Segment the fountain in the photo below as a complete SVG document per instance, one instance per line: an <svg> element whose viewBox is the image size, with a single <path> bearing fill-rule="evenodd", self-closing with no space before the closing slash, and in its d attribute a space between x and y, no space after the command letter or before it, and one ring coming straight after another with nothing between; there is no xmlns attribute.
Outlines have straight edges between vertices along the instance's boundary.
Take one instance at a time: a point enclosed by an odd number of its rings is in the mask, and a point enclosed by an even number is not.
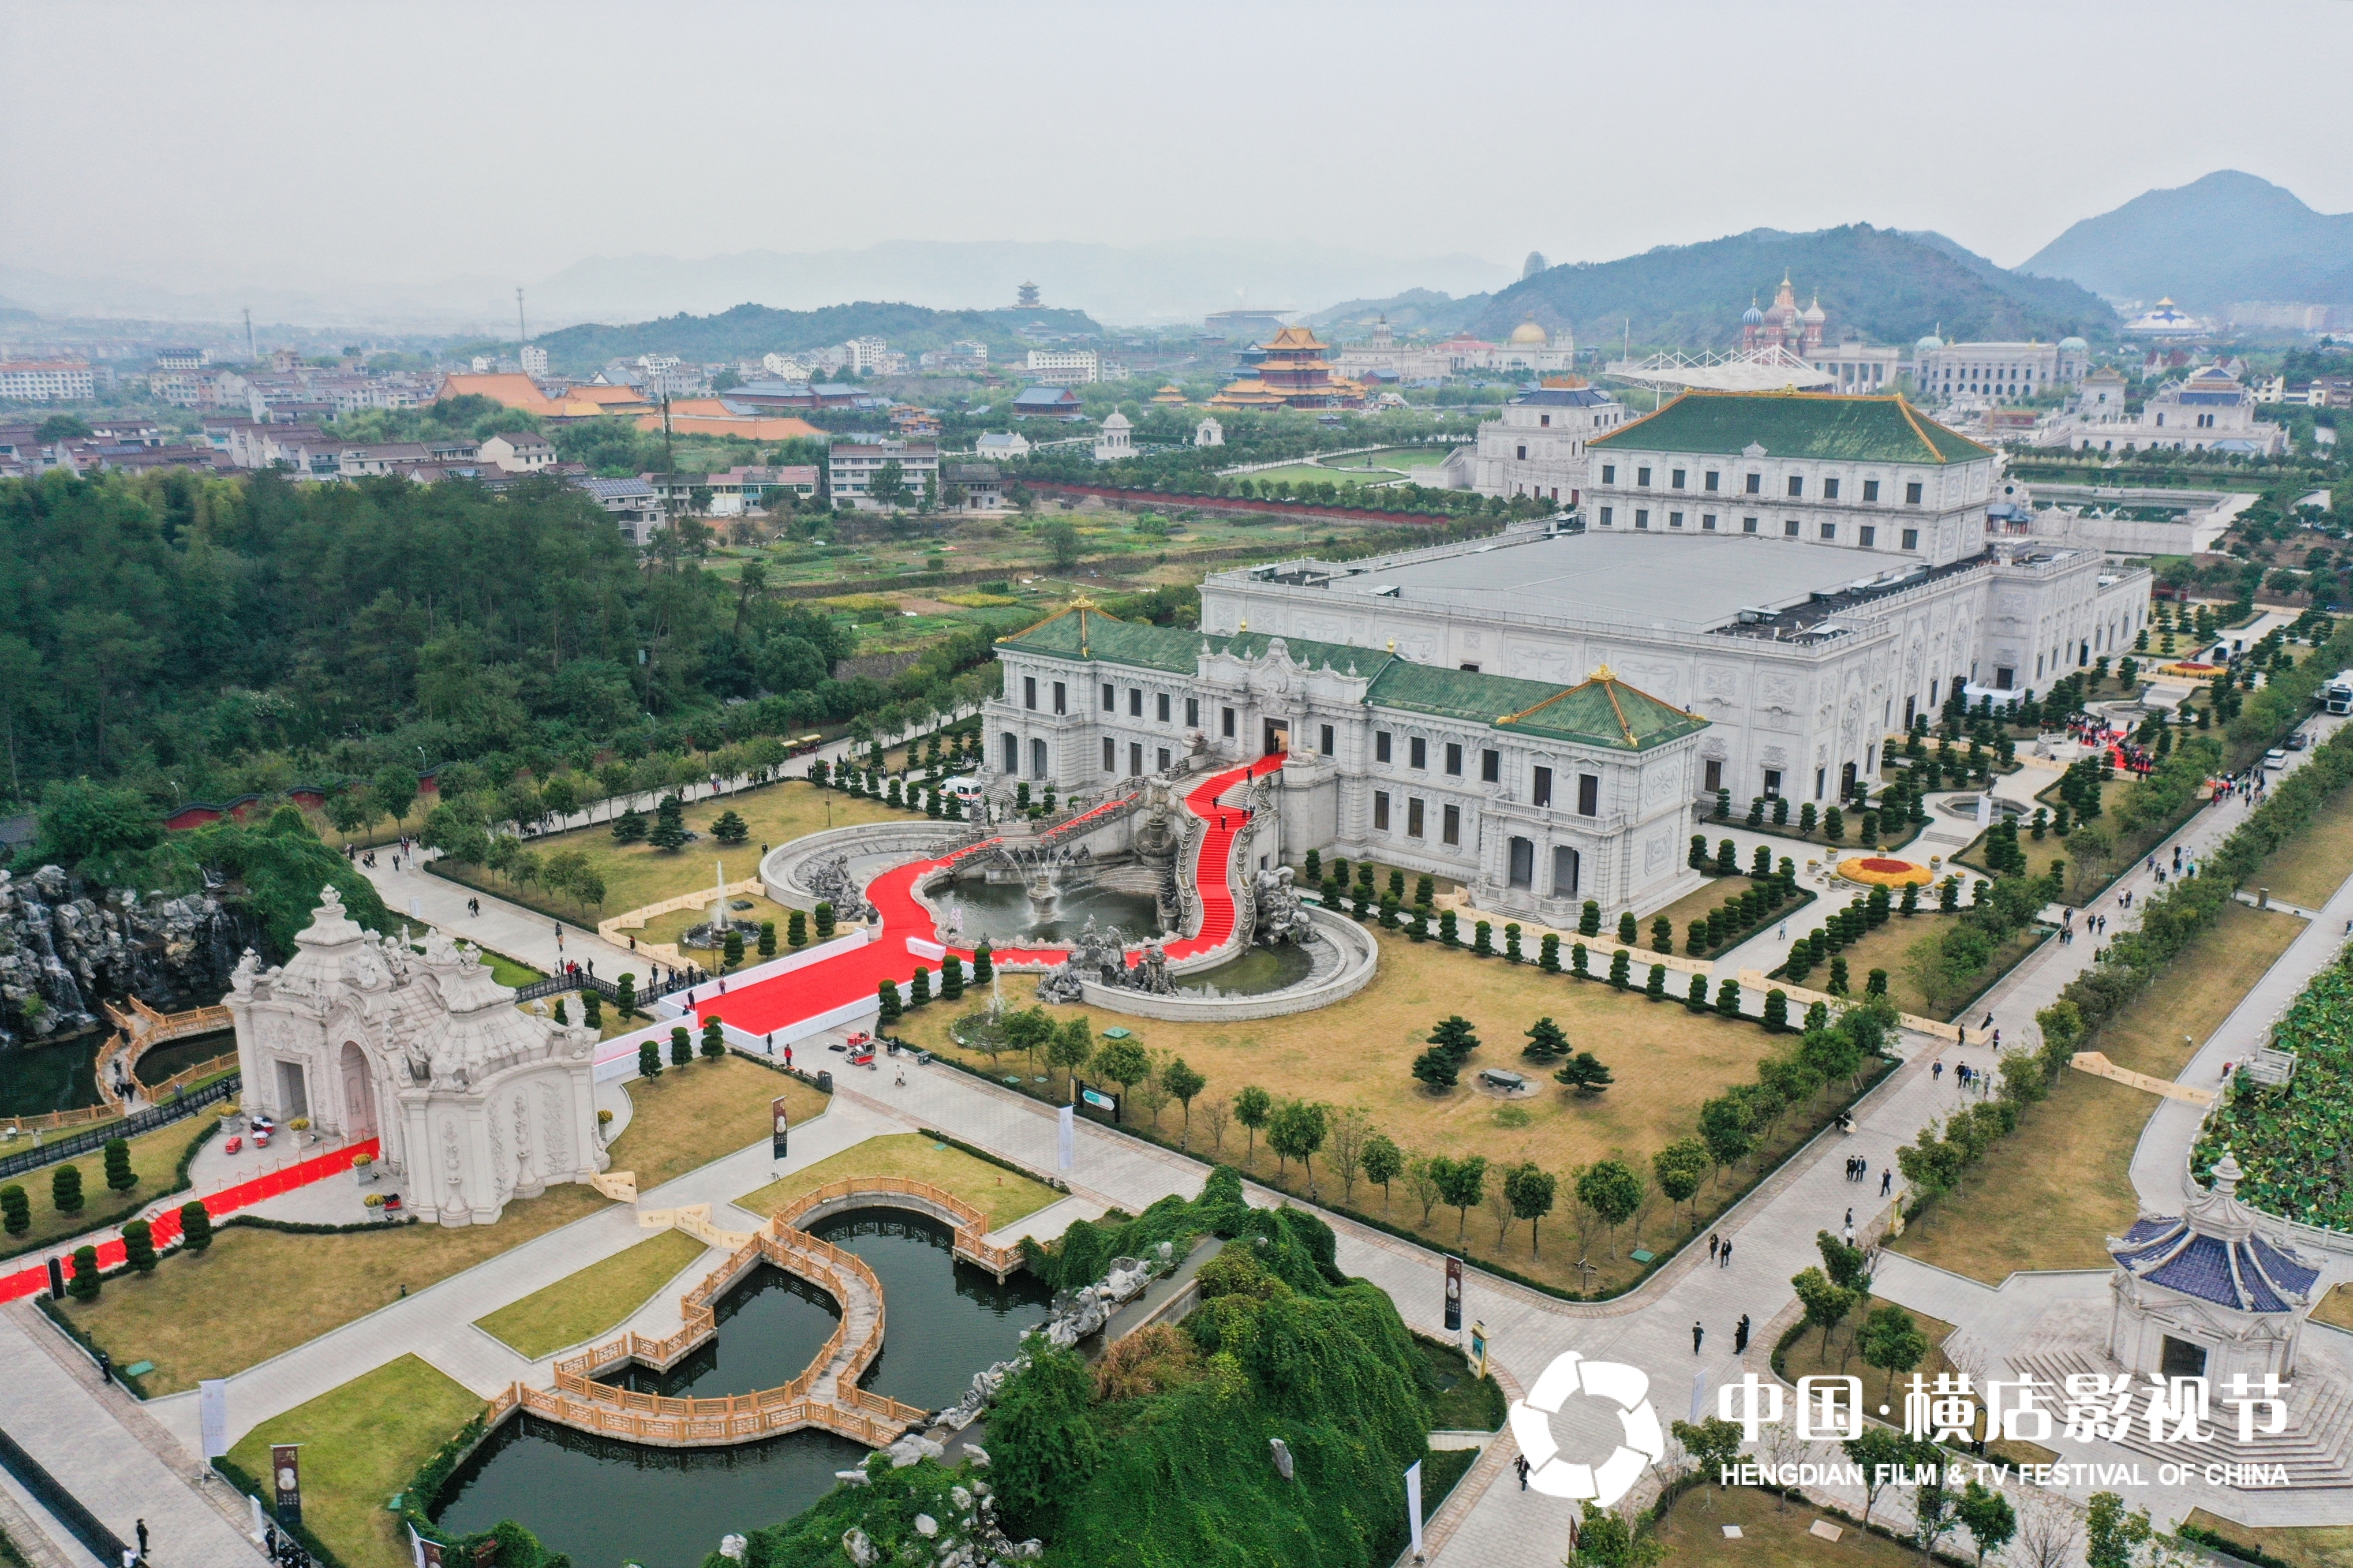
<svg viewBox="0 0 2353 1568"><path fill-rule="evenodd" d="M725 886L723 862L714 862L715 873L714 896L706 921L688 928L679 939L679 946L716 951L723 945L730 930L742 931L748 937L757 933L756 922L730 919Z"/></svg>

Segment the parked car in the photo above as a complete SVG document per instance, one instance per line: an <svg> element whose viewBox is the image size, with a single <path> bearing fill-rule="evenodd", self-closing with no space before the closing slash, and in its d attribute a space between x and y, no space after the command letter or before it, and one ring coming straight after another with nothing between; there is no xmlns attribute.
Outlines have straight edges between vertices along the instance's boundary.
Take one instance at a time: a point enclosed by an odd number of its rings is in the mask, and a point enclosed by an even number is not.
<svg viewBox="0 0 2353 1568"><path fill-rule="evenodd" d="M2269 770L2278 770L2284 768L2286 763L2286 752L2280 749L2275 748L2266 752L2263 761L2263 766Z"/></svg>
<svg viewBox="0 0 2353 1568"><path fill-rule="evenodd" d="M2307 749L2310 743L2310 737L2300 730L2291 733L2284 745L2288 751L2298 752Z"/></svg>

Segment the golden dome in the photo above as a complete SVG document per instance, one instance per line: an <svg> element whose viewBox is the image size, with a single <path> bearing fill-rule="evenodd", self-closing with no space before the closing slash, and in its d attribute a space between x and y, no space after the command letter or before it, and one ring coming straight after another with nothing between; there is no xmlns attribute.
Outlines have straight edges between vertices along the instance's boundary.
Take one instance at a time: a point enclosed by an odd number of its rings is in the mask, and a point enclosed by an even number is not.
<svg viewBox="0 0 2353 1568"><path fill-rule="evenodd" d="M1535 321L1531 313L1510 335L1509 343L1514 346L1546 347L1549 340L1546 331Z"/></svg>

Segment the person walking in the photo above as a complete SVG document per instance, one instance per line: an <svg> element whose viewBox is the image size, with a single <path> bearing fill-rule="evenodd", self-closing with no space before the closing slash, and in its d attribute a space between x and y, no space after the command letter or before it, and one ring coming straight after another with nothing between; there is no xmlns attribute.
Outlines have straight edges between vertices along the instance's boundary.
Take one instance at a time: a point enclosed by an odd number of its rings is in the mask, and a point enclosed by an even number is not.
<svg viewBox="0 0 2353 1568"><path fill-rule="evenodd" d="M1745 1353L1750 1340L1752 1330L1749 1315L1744 1313L1736 1326L1735 1338L1736 1354Z"/></svg>
<svg viewBox="0 0 2353 1568"><path fill-rule="evenodd" d="M138 1558L143 1563L149 1555L150 1542L150 1531L142 1517L135 1521L134 1528L138 1545Z"/></svg>
<svg viewBox="0 0 2353 1568"><path fill-rule="evenodd" d="M1520 1480L1520 1489L1525 1491L1528 1488L1528 1478L1532 1468L1528 1459L1524 1454L1514 1458L1514 1468Z"/></svg>
<svg viewBox="0 0 2353 1568"><path fill-rule="evenodd" d="M1721 1242L1719 1236L1715 1233L1711 1233L1708 1243L1708 1249L1711 1262L1715 1261L1720 1249Z"/></svg>
<svg viewBox="0 0 2353 1568"><path fill-rule="evenodd" d="M1733 1249L1732 1239L1727 1237L1724 1241L1718 1258L1718 1267L1728 1268Z"/></svg>
<svg viewBox="0 0 2353 1568"><path fill-rule="evenodd" d="M1880 1194L1883 1198L1891 1196L1892 1189L1893 1169L1883 1169Z"/></svg>
<svg viewBox="0 0 2353 1568"><path fill-rule="evenodd" d="M1704 1330L1702 1324L1695 1321L1692 1328L1692 1332L1694 1356L1701 1353L1704 1334Z"/></svg>

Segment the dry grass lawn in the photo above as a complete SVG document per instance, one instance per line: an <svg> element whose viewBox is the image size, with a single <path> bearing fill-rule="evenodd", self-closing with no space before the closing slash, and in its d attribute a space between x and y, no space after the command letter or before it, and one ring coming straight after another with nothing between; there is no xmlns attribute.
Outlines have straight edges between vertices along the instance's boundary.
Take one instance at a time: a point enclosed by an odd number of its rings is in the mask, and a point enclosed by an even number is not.
<svg viewBox="0 0 2353 1568"><path fill-rule="evenodd" d="M1881 1403L1887 1403L1900 1425L1900 1394L1908 1384L1909 1373L1898 1378L1893 1396L1889 1394L1886 1372L1865 1365L1853 1345L1855 1333L1871 1312L1892 1303L1872 1296L1830 1335L1827 1354L1822 1333L1812 1329L1794 1342L1783 1359L1783 1374L1791 1382L1810 1375L1851 1375L1862 1379L1866 1405L1875 1411ZM1954 1331L1954 1325L1915 1311L1911 1317L1932 1348L1915 1372L1932 1380L1941 1374L1958 1372L1941 1348ZM2052 1464L2060 1457L2053 1451L2031 1443L1998 1439L1989 1445L1989 1457L2015 1463Z"/></svg>
<svg viewBox="0 0 2353 1568"><path fill-rule="evenodd" d="M1203 1109L1254 1083L1274 1095L1361 1108L1410 1154L1484 1155L1493 1162L1534 1161L1557 1174L1609 1155L1624 1156L1647 1176L1653 1152L1694 1131L1701 1102L1744 1080L1776 1042L1753 1023L1735 1022L1587 982L1380 933L1380 973L1358 994L1330 1007L1277 1019L1227 1025L1178 1024L1097 1016L1096 1026L1128 1026L1149 1049L1177 1054L1209 1080L1189 1120L1192 1148L1236 1162L1261 1180L1278 1176L1278 1160L1236 1123L1218 1142L1208 1130ZM1471 1212L1465 1237L1480 1255L1568 1289L1591 1288L1577 1272L1577 1238L1565 1217L1573 1205L1564 1193L1554 1216L1537 1228L1541 1255L1531 1252L1529 1226L1516 1223L1500 1245L1492 1214ZM1537 1075L1521 1055L1526 1028L1540 1016L1553 1016L1577 1050L1593 1050L1615 1073L1613 1087L1584 1097ZM1436 1022L1457 1012L1472 1021L1482 1041L1455 1089L1433 1096L1409 1070ZM1460 1216L1441 1207L1424 1216L1401 1180L1388 1195L1361 1183L1345 1202L1447 1246L1455 1243ZM987 1058L959 1051L946 1038L954 1010L935 1005L908 1016L902 1033L919 1044L987 1070ZM1589 1257L1604 1284L1630 1279L1640 1270L1620 1255L1637 1244L1630 1226L1610 1244L1595 1233ZM1529 1071L1542 1088L1534 1098L1508 1102L1472 1086L1486 1067ZM1315 1164L1316 1186L1325 1197L1342 1197L1343 1184L1325 1158ZM1654 1246L1675 1227L1662 1205L1650 1211L1647 1234ZM1027 1005L1035 982L1008 978L1008 999ZM1700 1208L1733 1191L1738 1177L1727 1172L1724 1188L1704 1188ZM1171 1103L1160 1120L1170 1135L1178 1132L1182 1108Z"/></svg>
<svg viewBox="0 0 2353 1568"><path fill-rule="evenodd" d="M2152 1096L2113 1081L2070 1070L2044 1102L2027 1110L2017 1133L2000 1142L1968 1177L1962 1194L1936 1204L1892 1247L1938 1267L1996 1285L2014 1270L2108 1268L2104 1238L2128 1227L2138 1209L2128 1170L2133 1149L2156 1104ZM2305 928L2299 918L2233 903L2168 973L2116 1017L2088 1045L2121 1066L2168 1079L2176 1076L2196 1048L2220 1024Z"/></svg>
<svg viewBox="0 0 2353 1568"><path fill-rule="evenodd" d="M703 1243L680 1231L669 1229L475 1321L477 1325L522 1354L534 1360L596 1337L617 1327L707 1250Z"/></svg>
<svg viewBox="0 0 2353 1568"><path fill-rule="evenodd" d="M304 1522L350 1568L407 1568L413 1560L405 1528L385 1504L407 1486L418 1468L483 1408L480 1398L413 1354L407 1354L259 1426L231 1450L230 1459L252 1478L268 1478L272 1443L301 1443Z"/></svg>
<svg viewBox="0 0 2353 1568"><path fill-rule="evenodd" d="M2274 900L2313 910L2321 908L2353 870L2353 814L2340 796L2289 843L2277 850L2244 885L2251 889L2268 886Z"/></svg>
<svg viewBox="0 0 2353 1568"><path fill-rule="evenodd" d="M667 853L644 844L618 845L606 822L531 842L529 849L543 858L554 852L577 849L586 856L606 882L607 900L593 915L601 918L712 887L717 861L731 883L755 876L763 843L775 847L826 827L908 818L906 812L835 790L819 791L803 779L761 786L734 795L689 804L683 810L686 826L703 837L681 850ZM441 863L455 879L502 897L545 898L542 889L521 889L484 868ZM723 847L709 837L710 824L731 808L747 823L751 837L742 845Z"/></svg>
<svg viewBox="0 0 2353 1568"><path fill-rule="evenodd" d="M205 1126L216 1124L209 1111L199 1111L196 1116L128 1140L133 1170L141 1180L128 1194L115 1194L105 1185L103 1152L97 1150L7 1179L25 1189L31 1209L31 1227L22 1235L0 1236L0 1257L29 1251L92 1228L97 1224L131 1208L163 1196L174 1182L179 1160ZM51 1198L54 1172L65 1163L78 1166L82 1176L83 1208L71 1215L58 1213Z"/></svg>
<svg viewBox="0 0 2353 1568"><path fill-rule="evenodd" d="M121 1364L150 1359L156 1367L143 1381L150 1396L192 1388L202 1378L228 1376L605 1206L607 1201L586 1184L562 1184L533 1199L512 1201L497 1225L447 1228L423 1223L341 1235L292 1234L227 1224L209 1250L197 1258L168 1257L152 1276L109 1280L99 1301L62 1303L77 1323Z"/></svg>
<svg viewBox="0 0 2353 1568"><path fill-rule="evenodd" d="M2214 1531L2230 1540L2259 1549L2300 1568L2353 1568L2353 1526L2329 1526L2257 1528L2242 1525L2199 1508L2193 1510L2184 1521Z"/></svg>
<svg viewBox="0 0 2353 1568"><path fill-rule="evenodd" d="M714 1062L697 1057L689 1068L668 1067L657 1080L631 1079L627 1086L633 1111L627 1128L609 1146L612 1171L634 1171L640 1194L770 1136L770 1101L780 1094L788 1100L788 1113L795 1125L821 1112L828 1099L797 1079L730 1055Z"/></svg>
<svg viewBox="0 0 2353 1568"><path fill-rule="evenodd" d="M2339 1284L2324 1295L2309 1314L2312 1319L2348 1330L2353 1330L2353 1284Z"/></svg>
<svg viewBox="0 0 2353 1568"><path fill-rule="evenodd" d="M1698 1487L1683 1495L1658 1529L1657 1538L1665 1549L1664 1562L1675 1564L1708 1563L1746 1568L1820 1568L1826 1564L1847 1564L1853 1568L1901 1568L1919 1563L1918 1555L1897 1543L1827 1515L1801 1500L1785 1502L1772 1493L1756 1489ZM1834 1542L1808 1532L1819 1519L1841 1530L1841 1538ZM1726 1539L1724 1526L1739 1526L1741 1539Z"/></svg>
<svg viewBox="0 0 2353 1568"><path fill-rule="evenodd" d="M1939 921L1951 918L1925 912L1907 918L1892 913L1887 922L1841 952L1849 965L1851 992L1861 995L1873 968L1887 970L1889 1000L1901 1011L1948 1022L1964 1000L1961 994L1938 998L1939 1005L1932 1005L1908 972L1907 952L1912 946L1943 931ZM2017 963L2043 939L2042 930L2031 928L2013 934L1997 951L1987 970L1968 985L1972 994ZM1804 929L1810 931L1845 905L1846 900L1832 895L1807 910ZM1831 972L1828 959L1810 973L1806 984L1816 989L1826 988Z"/></svg>
<svg viewBox="0 0 2353 1568"><path fill-rule="evenodd" d="M1061 1196L1050 1188L918 1133L877 1136L736 1199L736 1206L763 1216L773 1215L795 1197L832 1182L852 1176L888 1175L923 1182L946 1190L987 1212L989 1230L997 1230L1054 1202Z"/></svg>

